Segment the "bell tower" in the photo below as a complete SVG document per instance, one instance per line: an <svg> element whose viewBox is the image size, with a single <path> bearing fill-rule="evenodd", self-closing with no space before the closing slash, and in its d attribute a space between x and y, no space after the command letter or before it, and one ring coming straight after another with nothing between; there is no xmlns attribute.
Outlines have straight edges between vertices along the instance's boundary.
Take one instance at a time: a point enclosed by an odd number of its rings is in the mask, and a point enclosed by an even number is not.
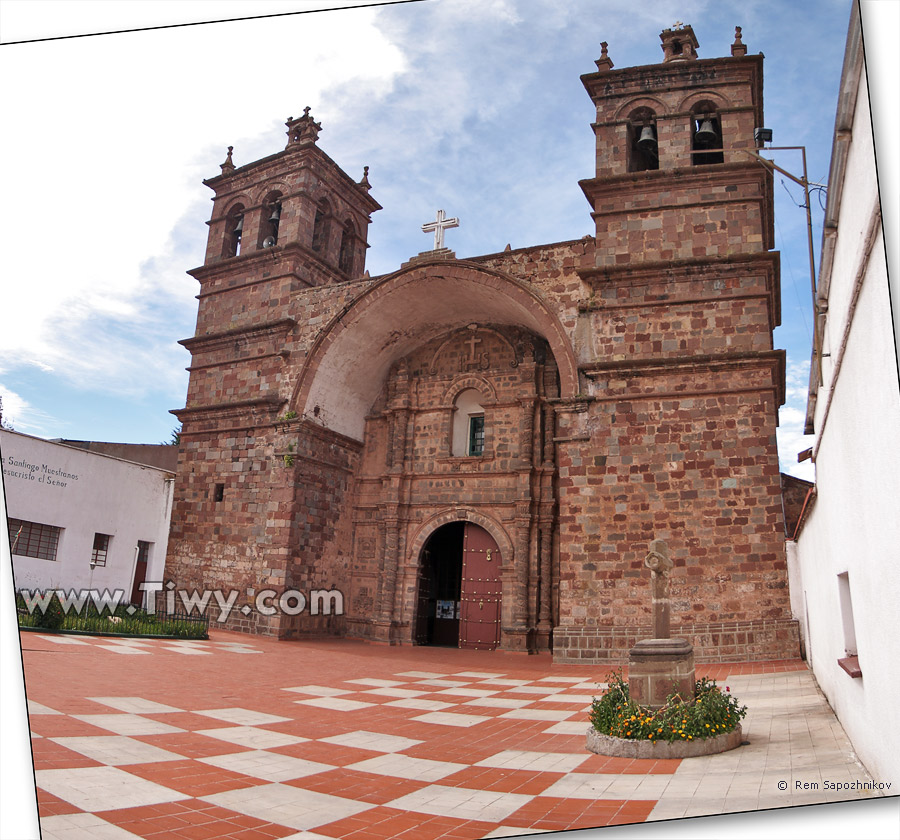
<svg viewBox="0 0 900 840"><path fill-rule="evenodd" d="M773 347L773 330L780 322L779 257L774 248L772 175L746 152L757 148L753 131L763 123L763 55L748 55L738 27L728 56L703 59L693 27L678 23L660 33L660 63L616 69L605 42L595 71L580 78L595 107L595 173L580 183L595 222L595 239L578 276L586 283L586 299L580 308L586 404L559 413L558 439L573 441L559 447L560 509L575 511L572 523L560 527L560 621L553 634L554 654L561 659L603 658L611 650L626 650L649 631L646 598L642 602L641 555L653 538L677 546L672 574L673 637L686 638L707 656L795 655L797 634L788 602L776 432L778 406L784 402L785 354ZM565 539L567 532L586 535L582 541Z"/></svg>
<svg viewBox="0 0 900 840"><path fill-rule="evenodd" d="M614 70L605 47L596 72L581 78L595 106L596 176L580 183L593 211L597 241L597 268L701 258L716 259L763 253L774 247L772 177L743 150L755 149L754 128L762 125L763 55L748 56L738 27L729 57L706 59L697 57L698 41L691 27L679 24L660 33L663 60L660 64Z"/></svg>

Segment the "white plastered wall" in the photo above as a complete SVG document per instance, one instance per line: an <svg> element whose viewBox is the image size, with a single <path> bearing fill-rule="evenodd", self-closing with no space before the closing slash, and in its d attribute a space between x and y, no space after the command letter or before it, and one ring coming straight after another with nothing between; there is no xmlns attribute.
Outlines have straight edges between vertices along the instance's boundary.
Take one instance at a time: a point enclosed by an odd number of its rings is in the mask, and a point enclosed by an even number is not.
<svg viewBox="0 0 900 840"><path fill-rule="evenodd" d="M807 650L816 677L861 759L875 779L900 784L900 753L896 734L900 729L900 670L897 666L900 643L900 400L883 242L879 218L868 97L863 70L854 115L838 218L837 237L829 280L825 346L824 385L818 389L815 411L815 453L817 500L800 534L790 582L803 591L792 592L792 606L805 612ZM854 634L862 678L853 678L837 664ZM853 627L848 633L846 594L852 599Z"/></svg>
<svg viewBox="0 0 900 840"><path fill-rule="evenodd" d="M8 517L61 528L56 561L12 554L16 589L52 588L75 589L122 589L128 601L134 577L138 539L151 543L146 581L162 581L172 503L173 476L169 472L8 431L0 431ZM95 532L111 535L106 566L90 567Z"/></svg>

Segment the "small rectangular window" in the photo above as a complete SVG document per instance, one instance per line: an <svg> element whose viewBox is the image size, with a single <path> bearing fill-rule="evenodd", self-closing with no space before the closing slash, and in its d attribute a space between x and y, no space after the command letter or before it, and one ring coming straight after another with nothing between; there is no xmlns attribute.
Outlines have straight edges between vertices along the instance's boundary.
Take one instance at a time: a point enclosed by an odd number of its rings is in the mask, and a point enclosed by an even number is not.
<svg viewBox="0 0 900 840"><path fill-rule="evenodd" d="M62 529L54 526L10 518L8 521L10 545L12 554L56 561L57 553L59 536Z"/></svg>
<svg viewBox="0 0 900 840"><path fill-rule="evenodd" d="M484 451L485 430L484 421L484 415L471 415L469 421L468 456L481 456Z"/></svg>
<svg viewBox="0 0 900 840"><path fill-rule="evenodd" d="M137 545L137 562L146 564L149 560L149 556L151 543L147 541L138 540Z"/></svg>
<svg viewBox="0 0 900 840"><path fill-rule="evenodd" d="M91 565L96 566L106 566L108 553L109 544L111 539L110 535L95 533L91 557Z"/></svg>
<svg viewBox="0 0 900 840"><path fill-rule="evenodd" d="M224 489L225 485L222 483L217 483L214 487L213 498L214 502L218 503L223 501L224 497Z"/></svg>

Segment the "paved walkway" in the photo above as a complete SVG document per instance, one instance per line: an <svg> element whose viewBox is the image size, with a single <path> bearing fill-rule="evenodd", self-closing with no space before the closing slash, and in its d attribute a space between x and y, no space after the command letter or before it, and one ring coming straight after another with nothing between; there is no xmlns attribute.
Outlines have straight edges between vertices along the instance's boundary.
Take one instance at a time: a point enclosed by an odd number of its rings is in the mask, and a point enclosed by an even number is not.
<svg viewBox="0 0 900 840"><path fill-rule="evenodd" d="M877 792L830 789L824 783L871 781L802 661L698 667L698 672L724 683L751 710L743 725L749 745L722 755L679 761L613 759L585 752L586 710L607 670L603 667L553 665L549 657L426 648L389 648L348 641L281 642L219 631L207 642L143 641L21 634L43 840L131 840L135 838L347 840L487 838L879 796ZM818 788L798 789L796 783L816 783Z"/></svg>

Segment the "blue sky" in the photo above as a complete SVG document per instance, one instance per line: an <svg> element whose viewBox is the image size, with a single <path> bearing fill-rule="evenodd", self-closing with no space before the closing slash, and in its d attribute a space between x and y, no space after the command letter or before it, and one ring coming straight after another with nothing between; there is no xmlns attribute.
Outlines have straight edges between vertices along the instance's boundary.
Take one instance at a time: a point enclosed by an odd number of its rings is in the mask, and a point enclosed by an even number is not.
<svg viewBox="0 0 900 840"><path fill-rule="evenodd" d="M216 174L230 144L238 166L284 148L284 120L308 105L323 127L319 145L354 178L369 164L373 195L384 207L372 220L367 266L373 275L393 271L410 256L431 246L419 227L441 207L462 221L446 238L460 258L591 234L589 208L576 182L593 174L592 106L578 76L592 71L603 40L617 68L660 61L659 32L679 19L694 26L701 58L728 54L737 24L751 53L765 52L765 123L775 131L775 145L807 145L810 180L827 180L837 90L850 10L849 0L625 2L605 0L431 0L419 3L7 46L0 50L0 72L17 82L4 92L3 193L21 198L2 205L4 302L0 316L0 386L7 420L19 431L43 437L146 442L166 441L177 422L168 410L184 406L189 355L176 341L194 334L197 283L184 272L202 263L212 194L200 181ZM83 2L2 0L4 41L338 6L336 2ZM782 468L810 477L808 465L796 467L795 454L809 444L802 438L811 328L805 219L800 188L776 176L776 245L782 253L783 322L775 343L788 351L788 403L781 413ZM801 172L799 153L783 152L775 160L793 173ZM822 212L814 198L817 263Z"/></svg>

